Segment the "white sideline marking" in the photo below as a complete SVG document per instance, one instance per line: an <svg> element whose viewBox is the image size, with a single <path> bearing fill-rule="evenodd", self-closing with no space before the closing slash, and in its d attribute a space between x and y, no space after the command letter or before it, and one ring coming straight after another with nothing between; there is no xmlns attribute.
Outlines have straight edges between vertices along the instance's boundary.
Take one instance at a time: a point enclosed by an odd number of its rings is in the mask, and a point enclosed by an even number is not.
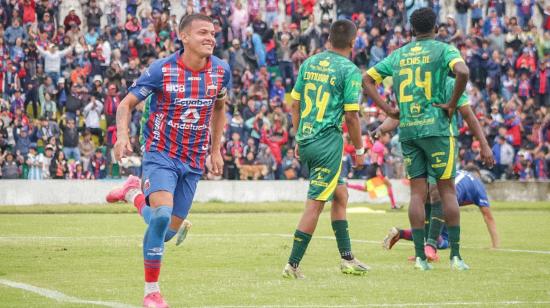
<svg viewBox="0 0 550 308"><path fill-rule="evenodd" d="M84 240L121 239L134 240L143 238L143 236L138 236L64 236L0 236L0 241L5 240L29 240L33 241L44 240ZM294 235L288 234L260 233L252 234L198 234L194 233L192 237L231 237L235 238L244 237L279 237L290 238ZM520 249L498 248L493 251L504 252L522 253L541 254L550 255L550 251L544 250L526 250ZM351 239L352 242L381 245L382 241L365 240L357 239ZM330 236L315 236L316 239L329 240L335 240L335 238ZM477 247L461 246L463 249L488 250L485 248ZM412 244L404 243L400 245L412 246Z"/></svg>
<svg viewBox="0 0 550 308"><path fill-rule="evenodd" d="M30 292L61 302L80 304L95 305L116 308L138 308L135 306L121 303L80 299L75 297L70 296L55 290L46 289L23 283L16 282L10 280L0 279L0 284L2 284L14 288L24 290Z"/></svg>
<svg viewBox="0 0 550 308"><path fill-rule="evenodd" d="M311 308L315 307L324 308L336 308L359 307L422 307L426 306L430 307L445 306L470 306L468 305L484 306L517 305L527 305L546 304L550 304L550 301L502 301L498 302L445 302L423 303L400 303L378 304L345 305L274 305L252 306L199 306L205 308L249 308L253 307L264 308Z"/></svg>

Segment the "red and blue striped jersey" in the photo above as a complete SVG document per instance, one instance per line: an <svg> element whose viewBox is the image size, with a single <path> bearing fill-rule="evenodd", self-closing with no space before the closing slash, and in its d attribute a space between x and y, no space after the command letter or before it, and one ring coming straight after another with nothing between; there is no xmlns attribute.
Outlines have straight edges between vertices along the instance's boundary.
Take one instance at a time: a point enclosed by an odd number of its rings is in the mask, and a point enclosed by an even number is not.
<svg viewBox="0 0 550 308"><path fill-rule="evenodd" d="M181 57L183 51L179 51L169 56L155 61L149 66L130 88L129 92L136 96L141 101L151 95L148 119L142 128L145 151L152 152L164 152L173 158L177 158L191 167L203 169L209 145L209 128L215 100L224 99L231 84L231 72L228 64L215 56L211 56L203 70L195 71L185 66Z"/></svg>

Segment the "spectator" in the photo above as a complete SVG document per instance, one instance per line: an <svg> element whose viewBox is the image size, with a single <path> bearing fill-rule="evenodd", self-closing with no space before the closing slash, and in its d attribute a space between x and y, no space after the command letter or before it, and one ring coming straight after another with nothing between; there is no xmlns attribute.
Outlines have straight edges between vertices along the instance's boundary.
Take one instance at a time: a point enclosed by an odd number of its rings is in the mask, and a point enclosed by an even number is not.
<svg viewBox="0 0 550 308"><path fill-rule="evenodd" d="M287 149L285 157L282 160L282 168L284 175L285 179L289 180L296 179L297 179L300 171L300 164L294 155L294 150L290 148L288 149Z"/></svg>
<svg viewBox="0 0 550 308"><path fill-rule="evenodd" d="M117 88L115 84L110 84L105 98L104 106L106 119L108 127L114 125L116 120L116 111L121 100L117 92Z"/></svg>
<svg viewBox="0 0 550 308"><path fill-rule="evenodd" d="M516 8L517 6L517 11L519 18L519 23L521 27L525 27L531 18L533 14L533 7L535 3L535 0L515 0Z"/></svg>
<svg viewBox="0 0 550 308"><path fill-rule="evenodd" d="M52 78L54 84L56 84L60 76L61 68L61 59L67 55L68 53L72 51L73 47L72 44L70 47L60 51L57 50L57 46L54 44L50 44L47 51L40 46L36 45L38 51L42 57L44 57L45 66L45 70L46 74Z"/></svg>
<svg viewBox="0 0 550 308"><path fill-rule="evenodd" d="M10 46L14 46L16 42L17 39L19 38L25 41L27 40L28 35L24 28L20 25L20 22L18 18L14 18L12 21L12 25L5 30L4 33L4 39L7 45Z"/></svg>
<svg viewBox="0 0 550 308"><path fill-rule="evenodd" d="M541 60L541 64L534 77L533 83L534 89L534 98L535 96L537 106L544 106L550 109L550 60Z"/></svg>
<svg viewBox="0 0 550 308"><path fill-rule="evenodd" d="M89 4L89 8L85 11L84 15L86 18L87 23L87 27L90 31L90 29L95 29L95 31L99 31L100 27L100 21L103 14L102 10L99 8L96 0L90 0Z"/></svg>
<svg viewBox="0 0 550 308"><path fill-rule="evenodd" d="M86 171L90 170L89 169L89 165L91 158L94 153L96 149L96 147L94 143L91 138L91 134L89 130L86 130L83 135L83 137L81 141L80 139L79 146L79 150L81 155L80 158L81 163L82 161L83 169Z"/></svg>
<svg viewBox="0 0 550 308"><path fill-rule="evenodd" d="M70 6L68 15L65 18L63 22L65 29L70 29L76 27L80 27L81 23L81 21L79 17L76 13L76 9L73 7L71 7Z"/></svg>
<svg viewBox="0 0 550 308"><path fill-rule="evenodd" d="M508 172L511 168L513 161L514 155L514 151L513 147L509 144L503 136L498 136L497 141L493 146L493 153L495 160L495 166L493 171L497 179L505 179Z"/></svg>
<svg viewBox="0 0 550 308"><path fill-rule="evenodd" d="M52 179L65 179L68 173L68 168L64 153L63 152L58 150L54 155L52 159L49 167L50 175Z"/></svg>
<svg viewBox="0 0 550 308"><path fill-rule="evenodd" d="M27 157L26 163L29 168L28 177L29 180L39 180L43 179L43 173L42 175L43 170L44 158L43 154L37 152L36 146L32 145L30 149L29 153Z"/></svg>
<svg viewBox="0 0 550 308"><path fill-rule="evenodd" d="M107 162L103 154L102 150L98 148L95 152L90 161L90 171L89 171L92 179L102 179L106 178L107 174Z"/></svg>
<svg viewBox="0 0 550 308"><path fill-rule="evenodd" d="M60 127L62 131L63 137L63 151L64 155L67 160L72 158L76 161L80 161L81 157L79 147L79 133L74 119L67 118L65 123L61 121Z"/></svg>
<svg viewBox="0 0 550 308"><path fill-rule="evenodd" d="M26 157L29 152L32 143L31 139L29 135L29 128L25 126L19 129L15 128L14 129L13 133L16 143L15 148L14 148L17 154Z"/></svg>
<svg viewBox="0 0 550 308"><path fill-rule="evenodd" d="M12 152L8 151L3 154L3 156L1 160L3 161L1 170L2 172L2 178L5 179L18 179L21 175L22 172L20 167L18 163L14 158L14 154Z"/></svg>

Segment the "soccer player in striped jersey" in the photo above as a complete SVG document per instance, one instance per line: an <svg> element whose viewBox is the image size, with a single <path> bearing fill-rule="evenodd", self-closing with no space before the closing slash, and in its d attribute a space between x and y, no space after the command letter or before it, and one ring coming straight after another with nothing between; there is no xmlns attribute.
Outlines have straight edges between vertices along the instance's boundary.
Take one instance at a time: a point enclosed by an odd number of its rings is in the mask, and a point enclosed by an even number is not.
<svg viewBox="0 0 550 308"><path fill-rule="evenodd" d="M143 190L146 203L151 209L151 215L143 243L143 250L145 274L145 295L143 305L147 307L168 307L160 292L158 281L164 249L164 239L168 229L172 214L183 219L189 212L197 184L202 174L210 142L210 130L212 131L210 159L213 173L220 175L224 164L220 151L222 134L225 120L225 101L230 84L231 73L228 64L212 55L215 44L215 32L213 22L208 16L193 14L182 18L178 27L178 35L185 49L153 62L130 88L129 93L122 101L117 111L117 141L115 145L115 158L119 161L131 148L128 135L128 127L131 110L141 101L151 95L150 114L143 131L145 142L145 148L142 166L143 170Z"/></svg>

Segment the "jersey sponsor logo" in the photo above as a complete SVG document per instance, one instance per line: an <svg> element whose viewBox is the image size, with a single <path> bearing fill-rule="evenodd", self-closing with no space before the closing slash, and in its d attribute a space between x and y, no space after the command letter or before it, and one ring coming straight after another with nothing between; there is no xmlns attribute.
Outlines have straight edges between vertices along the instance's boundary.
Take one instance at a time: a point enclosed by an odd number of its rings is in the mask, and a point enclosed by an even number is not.
<svg viewBox="0 0 550 308"><path fill-rule="evenodd" d="M413 52L419 52L423 49L422 48L421 46L415 46L417 47L412 47L410 50Z"/></svg>
<svg viewBox="0 0 550 308"><path fill-rule="evenodd" d="M164 114L158 113L156 113L154 118L153 133L153 140L156 141L160 141L161 135L161 130L162 122L164 118Z"/></svg>
<svg viewBox="0 0 550 308"><path fill-rule="evenodd" d="M179 123L175 121L170 120L167 124L171 127L181 130L187 130L200 131L208 129L208 126L205 124L197 125L189 123Z"/></svg>
<svg viewBox="0 0 550 308"><path fill-rule="evenodd" d="M198 122L200 118L199 112L198 112L196 108L189 108L191 109L187 109L180 117L180 121L183 123L190 123L194 124Z"/></svg>
<svg viewBox="0 0 550 308"><path fill-rule="evenodd" d="M202 78L198 76L196 77L188 77L187 80L190 81L198 81L202 80Z"/></svg>
<svg viewBox="0 0 550 308"><path fill-rule="evenodd" d="M331 63L327 60L321 60L319 63L320 66L323 67L328 67L330 64Z"/></svg>
<svg viewBox="0 0 550 308"><path fill-rule="evenodd" d="M185 91L185 85L181 84L168 83L165 87L165 91L172 93L184 93Z"/></svg>
<svg viewBox="0 0 550 308"><path fill-rule="evenodd" d="M147 179L145 179L143 186L143 190L145 191L149 190L150 186L150 181L148 177Z"/></svg>
<svg viewBox="0 0 550 308"><path fill-rule="evenodd" d="M163 68L161 69L162 73L173 72L177 72L179 71L178 68L165 67L161 67Z"/></svg>
<svg viewBox="0 0 550 308"><path fill-rule="evenodd" d="M179 106L192 107L206 107L212 105L212 99L203 99L183 98L177 98L174 100L174 104Z"/></svg>

